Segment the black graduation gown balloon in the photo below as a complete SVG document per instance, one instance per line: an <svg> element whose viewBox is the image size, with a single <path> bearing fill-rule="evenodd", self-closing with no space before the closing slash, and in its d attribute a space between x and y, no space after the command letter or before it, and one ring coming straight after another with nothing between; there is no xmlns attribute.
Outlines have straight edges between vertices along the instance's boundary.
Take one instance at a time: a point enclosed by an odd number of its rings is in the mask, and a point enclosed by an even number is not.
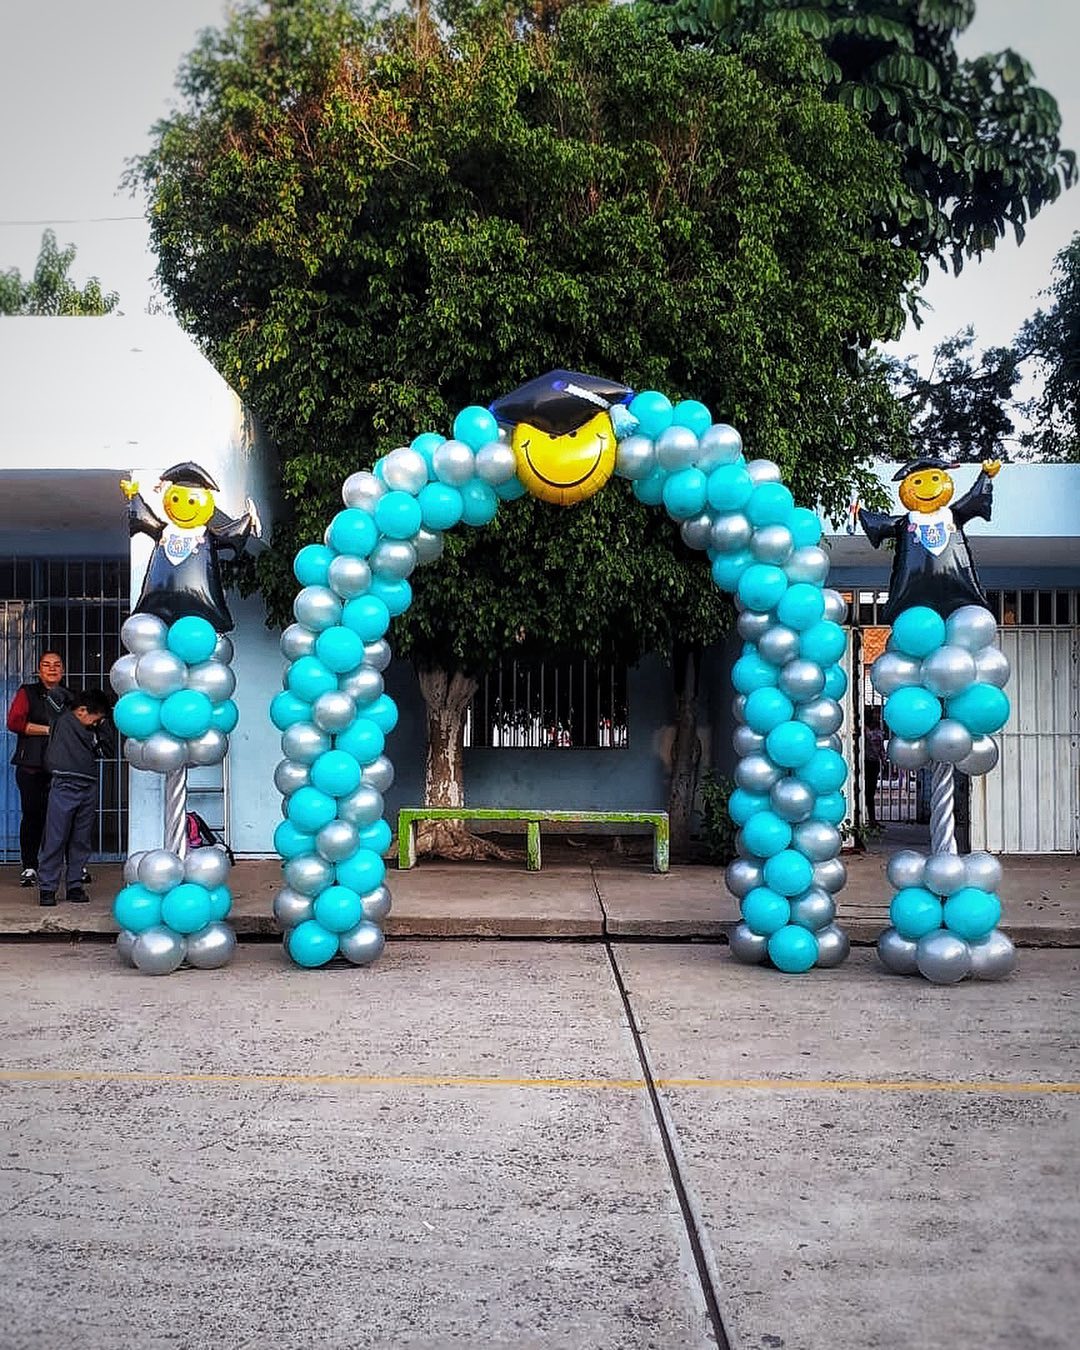
<svg viewBox="0 0 1080 1350"><path fill-rule="evenodd" d="M971 489L958 500L928 517L909 512L899 515L859 510L859 520L871 544L876 548L889 537L895 541L895 552L890 579L888 600L881 621L891 625L899 613L914 606L928 606L944 618L963 605L973 604L986 606L987 601L979 583L962 526L975 517L991 519L993 480L982 471Z"/></svg>

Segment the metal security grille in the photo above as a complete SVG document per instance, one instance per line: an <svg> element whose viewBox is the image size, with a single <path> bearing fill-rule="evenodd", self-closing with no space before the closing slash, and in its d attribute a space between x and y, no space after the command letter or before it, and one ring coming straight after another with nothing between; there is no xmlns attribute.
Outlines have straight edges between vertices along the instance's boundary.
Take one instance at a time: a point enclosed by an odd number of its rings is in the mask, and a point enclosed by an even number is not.
<svg viewBox="0 0 1080 1350"><path fill-rule="evenodd" d="M72 689L94 687L109 688L108 671L121 653L119 633L129 607L129 575L127 558L68 559L64 560L0 558L0 691L5 713L19 685L35 676L41 650L54 647L65 658L65 683ZM127 766L118 756L101 768L101 804L95 853L104 860L123 857L127 836ZM0 862L18 862L19 799L9 758L14 744L10 735L0 771Z"/></svg>
<svg viewBox="0 0 1080 1350"><path fill-rule="evenodd" d="M625 668L585 660L529 663L510 660L484 678L466 716L464 745L472 747L529 748L627 748L628 740L627 678Z"/></svg>

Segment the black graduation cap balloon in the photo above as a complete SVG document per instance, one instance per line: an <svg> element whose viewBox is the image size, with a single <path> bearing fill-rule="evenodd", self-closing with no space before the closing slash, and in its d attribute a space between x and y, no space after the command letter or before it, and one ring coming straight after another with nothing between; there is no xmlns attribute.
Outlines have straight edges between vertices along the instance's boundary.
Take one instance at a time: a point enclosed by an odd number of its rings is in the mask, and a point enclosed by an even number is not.
<svg viewBox="0 0 1080 1350"><path fill-rule="evenodd" d="M909 476L923 470L935 470L943 472L959 467L956 461L948 461L938 456L931 455L920 457L905 464L893 475L892 481L901 482Z"/></svg>
<svg viewBox="0 0 1080 1350"><path fill-rule="evenodd" d="M161 472L160 479L161 484L172 484L182 487L192 487L211 492L220 491L218 485L205 469L192 461L183 461Z"/></svg>
<svg viewBox="0 0 1080 1350"><path fill-rule="evenodd" d="M489 409L499 422L511 427L524 422L550 436L563 436L582 426L599 412L609 412L614 405L626 405L633 397L634 391L619 382L587 374L559 369L538 377L493 401Z"/></svg>

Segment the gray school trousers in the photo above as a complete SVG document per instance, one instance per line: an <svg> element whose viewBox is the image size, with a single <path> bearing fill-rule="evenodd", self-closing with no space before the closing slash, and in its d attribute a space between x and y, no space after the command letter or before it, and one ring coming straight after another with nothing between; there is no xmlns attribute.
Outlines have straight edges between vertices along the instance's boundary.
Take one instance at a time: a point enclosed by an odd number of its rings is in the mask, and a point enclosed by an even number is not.
<svg viewBox="0 0 1080 1350"><path fill-rule="evenodd" d="M92 851L99 795L98 780L53 773L44 832L38 867L39 890L56 892L66 865L66 881L69 888L80 886L83 869Z"/></svg>

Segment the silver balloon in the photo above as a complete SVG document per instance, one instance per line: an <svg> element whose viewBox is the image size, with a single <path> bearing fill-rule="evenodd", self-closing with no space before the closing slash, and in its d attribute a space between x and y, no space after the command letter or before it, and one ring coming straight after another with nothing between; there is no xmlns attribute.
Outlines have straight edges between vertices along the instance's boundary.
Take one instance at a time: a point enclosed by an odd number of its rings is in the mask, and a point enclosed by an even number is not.
<svg viewBox="0 0 1080 1350"><path fill-rule="evenodd" d="M732 742L736 756L740 758L763 753L765 745L765 737L743 724L736 727L732 738Z"/></svg>
<svg viewBox="0 0 1080 1350"><path fill-rule="evenodd" d="M165 849L153 849L144 854L138 866L137 876L138 882L148 890L156 894L164 894L184 880L184 863L180 857Z"/></svg>
<svg viewBox="0 0 1080 1350"><path fill-rule="evenodd" d="M921 884L937 896L947 897L966 885L965 861L960 855L949 853L931 854L926 860L922 877Z"/></svg>
<svg viewBox="0 0 1080 1350"><path fill-rule="evenodd" d="M228 751L228 738L223 732L211 727L199 737L190 739L186 742L186 761L189 765L200 766L216 764L222 762Z"/></svg>
<svg viewBox="0 0 1080 1350"><path fill-rule="evenodd" d="M615 472L618 476L632 480L644 478L652 471L656 464L655 448L652 439L639 435L631 435L620 442L617 447Z"/></svg>
<svg viewBox="0 0 1080 1350"><path fill-rule="evenodd" d="M278 792L287 797L302 787L310 784L310 766L286 758L281 760L275 768L274 777L274 783Z"/></svg>
<svg viewBox="0 0 1080 1350"><path fill-rule="evenodd" d="M893 891L922 886L926 860L924 855L914 850L906 849L895 853L889 858L886 868L886 878Z"/></svg>
<svg viewBox="0 0 1080 1350"><path fill-rule="evenodd" d="M185 766L187 762L187 744L162 730L154 733L143 742L141 767L153 772L168 773Z"/></svg>
<svg viewBox="0 0 1080 1350"><path fill-rule="evenodd" d="M843 716L842 709L836 700L826 697L821 697L802 704L796 711L796 719L811 727L816 736L828 736L834 734L842 726Z"/></svg>
<svg viewBox="0 0 1080 1350"><path fill-rule="evenodd" d="M739 694L734 697L732 701L732 715L737 723L743 723L745 720L746 695Z"/></svg>
<svg viewBox="0 0 1080 1350"><path fill-rule="evenodd" d="M817 586L822 584L828 576L830 568L830 560L828 554L818 546L802 546L796 550L787 561L784 568L786 575L791 583L807 583Z"/></svg>
<svg viewBox="0 0 1080 1350"><path fill-rule="evenodd" d="M998 858L984 851L976 851L964 857L965 884L989 892L996 892L1000 890L1003 880L1003 868Z"/></svg>
<svg viewBox="0 0 1080 1350"><path fill-rule="evenodd" d="M923 659L921 666L921 682L931 693L943 698L958 693L975 680L975 659L969 651L962 647L945 644Z"/></svg>
<svg viewBox="0 0 1080 1350"><path fill-rule="evenodd" d="M331 744L329 736L310 723L296 723L285 730L281 737L282 750L286 758L307 765L312 764Z"/></svg>
<svg viewBox="0 0 1080 1350"><path fill-rule="evenodd" d="M839 853L841 845L840 834L836 827L826 822L813 820L807 820L794 826L792 846L813 862L820 862L833 858Z"/></svg>
<svg viewBox="0 0 1080 1350"><path fill-rule="evenodd" d="M786 777L778 780L770 790L770 803L773 811L782 819L793 824L807 820L815 804L815 795L809 787L795 777Z"/></svg>
<svg viewBox="0 0 1080 1350"><path fill-rule="evenodd" d="M781 482L782 476L779 467L773 462L767 459L760 458L749 461L746 465L746 470L755 486L767 482Z"/></svg>
<svg viewBox="0 0 1080 1350"><path fill-rule="evenodd" d="M353 964L361 966L371 964L380 956L385 946L385 938L381 929L375 924L364 919L355 927L339 936L339 953Z"/></svg>
<svg viewBox="0 0 1080 1350"><path fill-rule="evenodd" d="M831 894L817 887L812 887L790 902L790 922L814 932L821 930L833 923L836 913L836 904Z"/></svg>
<svg viewBox="0 0 1080 1350"><path fill-rule="evenodd" d="M289 887L304 895L314 896L333 883L334 869L332 864L316 854L302 854L287 860L283 868L285 879Z"/></svg>
<svg viewBox="0 0 1080 1350"><path fill-rule="evenodd" d="M741 899L756 887L763 884L764 875L762 866L743 859L734 859L725 870L725 881L727 888L735 898Z"/></svg>
<svg viewBox="0 0 1080 1350"><path fill-rule="evenodd" d="M359 471L349 476L342 485L342 498L346 506L362 509L373 513L377 503L386 492L386 487L375 475L368 471Z"/></svg>
<svg viewBox="0 0 1080 1350"><path fill-rule="evenodd" d="M946 619L946 643L964 648L973 653L997 644L997 623L992 613L981 605L968 605L956 610Z"/></svg>
<svg viewBox="0 0 1080 1350"><path fill-rule="evenodd" d="M973 747L973 740L970 732L956 719L945 717L925 737L926 750L931 760L944 763L957 764L969 755Z"/></svg>
<svg viewBox="0 0 1080 1350"><path fill-rule="evenodd" d="M138 868L147 851L139 851L129 854L123 866L123 880L126 885L135 884L138 880Z"/></svg>
<svg viewBox="0 0 1080 1350"><path fill-rule="evenodd" d="M370 556L370 566L373 573L391 579L404 579L409 577L417 566L417 553L411 542L384 538L377 543Z"/></svg>
<svg viewBox="0 0 1080 1350"><path fill-rule="evenodd" d="M874 663L870 671L871 684L876 691L886 697L902 687L919 684L921 677L921 662L897 652L886 651Z"/></svg>
<svg viewBox="0 0 1080 1350"><path fill-rule="evenodd" d="M917 944L916 960L919 972L932 983L947 985L957 983L972 973L972 959L968 943L943 928L920 938Z"/></svg>
<svg viewBox="0 0 1080 1350"><path fill-rule="evenodd" d="M319 854L328 861L337 862L349 857L359 848L358 832L353 824L343 819L337 819L330 822L319 831L316 837L316 847Z"/></svg>
<svg viewBox="0 0 1080 1350"><path fill-rule="evenodd" d="M444 536L442 531L432 531L421 527L411 541L416 554L417 565L424 565L437 561L442 555L444 551Z"/></svg>
<svg viewBox="0 0 1080 1350"><path fill-rule="evenodd" d="M367 592L370 587L371 577L371 569L367 560L350 554L343 554L334 558L328 567L328 584L337 596L347 600Z"/></svg>
<svg viewBox="0 0 1080 1350"><path fill-rule="evenodd" d="M119 696L138 688L136 673L137 662L142 658L137 654L130 653L120 656L110 669L109 678L112 689Z"/></svg>
<svg viewBox="0 0 1080 1350"><path fill-rule="evenodd" d="M134 944L137 939L137 935L129 930L124 929L118 934L116 944L117 953L122 962L129 967L135 967L133 955Z"/></svg>
<svg viewBox="0 0 1080 1350"><path fill-rule="evenodd" d="M736 463L742 455L743 445L740 433L732 426L722 423L714 423L700 436L698 457L695 461L696 467L706 472L719 465Z"/></svg>
<svg viewBox="0 0 1080 1350"><path fill-rule="evenodd" d="M285 887L276 894L272 905L273 917L280 927L287 931L314 917L314 901L312 897L294 890L290 887Z"/></svg>
<svg viewBox="0 0 1080 1350"><path fill-rule="evenodd" d="M215 846L205 846L191 849L184 860L183 868L185 881L201 885L210 890L227 883L231 867L229 856L223 848Z"/></svg>
<svg viewBox="0 0 1080 1350"><path fill-rule="evenodd" d="M838 856L813 863L812 885L835 895L845 886L847 878L847 870L845 865Z"/></svg>
<svg viewBox="0 0 1080 1350"><path fill-rule="evenodd" d="M712 545L718 552L725 553L735 552L748 546L755 530L748 518L742 512L731 512L715 516L712 527Z"/></svg>
<svg viewBox="0 0 1080 1350"><path fill-rule="evenodd" d="M971 963L971 972L974 978L981 980L999 980L1008 976L1015 967L1017 958L1016 948L1010 939L999 929L994 929L986 938L969 944Z"/></svg>
<svg viewBox="0 0 1080 1350"><path fill-rule="evenodd" d="M185 958L187 944L185 938L163 925L149 927L138 935L132 947L132 960L141 973L152 975L162 975L171 973L177 969Z"/></svg>
<svg viewBox="0 0 1080 1350"><path fill-rule="evenodd" d="M799 632L778 623L771 623L758 639L758 650L763 659L776 666L783 666L797 658L799 654ZM753 611L743 611L748 614Z"/></svg>
<svg viewBox="0 0 1080 1350"><path fill-rule="evenodd" d="M925 738L909 739L894 735L889 738L887 749L887 756L890 762L901 768L916 769L925 766L930 760Z"/></svg>
<svg viewBox="0 0 1080 1350"><path fill-rule="evenodd" d="M659 466L670 472L675 472L691 465L699 454L699 439L690 428L672 424L662 432L655 442L656 460Z"/></svg>
<svg viewBox="0 0 1080 1350"><path fill-rule="evenodd" d="M231 697L236 687L236 676L229 666L215 660L209 660L189 667L187 673L187 687L205 693L212 703L221 703Z"/></svg>
<svg viewBox="0 0 1080 1350"><path fill-rule="evenodd" d="M362 901L364 918L374 923L380 923L389 914L391 907L391 894L387 885L383 884L362 896Z"/></svg>
<svg viewBox="0 0 1080 1350"><path fill-rule="evenodd" d="M745 923L740 921L728 936L732 957L743 964L761 964L767 956L767 937L753 933Z"/></svg>
<svg viewBox="0 0 1080 1350"><path fill-rule="evenodd" d="M393 764L386 755L380 755L377 759L362 769L362 783L374 788L381 793L387 792L393 783L395 774Z"/></svg>
<svg viewBox="0 0 1080 1350"><path fill-rule="evenodd" d="M222 921L213 921L187 938L186 959L191 966L202 969L216 969L224 967L232 958L236 951L237 941L234 931L228 924Z"/></svg>
<svg viewBox="0 0 1080 1350"><path fill-rule="evenodd" d="M392 658L391 648L385 638L381 638L365 644L364 650L365 654L364 659L365 664L380 672L384 671L390 663Z"/></svg>
<svg viewBox="0 0 1080 1350"><path fill-rule="evenodd" d="M219 634L218 639L211 658L228 665L234 660L234 646L230 637L226 634Z"/></svg>
<svg viewBox="0 0 1080 1350"><path fill-rule="evenodd" d="M825 674L821 667L814 662L800 658L791 661L779 672L778 685L781 691L797 704L807 703L816 700L823 691L825 683Z"/></svg>
<svg viewBox="0 0 1080 1350"><path fill-rule="evenodd" d="M745 610L738 615L736 626L739 636L748 642L759 643L762 637L776 626L775 622L769 613Z"/></svg>
<svg viewBox="0 0 1080 1350"><path fill-rule="evenodd" d="M138 657L135 672L136 686L144 692L158 698L164 698L184 687L188 672L187 664L167 649L155 649L144 653Z"/></svg>
<svg viewBox="0 0 1080 1350"><path fill-rule="evenodd" d="M1010 678L1011 672L1010 662L1004 652L998 646L987 646L975 653L974 658L976 677L979 682L993 685L997 687L1004 687Z"/></svg>
<svg viewBox="0 0 1080 1350"><path fill-rule="evenodd" d="M889 927L880 934L876 945L879 958L888 971L900 975L910 975L918 972L917 957L917 943L902 937L895 928Z"/></svg>
<svg viewBox="0 0 1080 1350"><path fill-rule="evenodd" d="M403 491L414 496L428 483L428 469L427 462L423 455L407 446L392 450L382 461L381 472L383 481L389 489Z"/></svg>
<svg viewBox="0 0 1080 1350"><path fill-rule="evenodd" d="M378 698L384 692L384 681L379 671L365 663L346 676L339 679L339 690L359 705L367 704Z"/></svg>
<svg viewBox="0 0 1080 1350"><path fill-rule="evenodd" d="M475 454L469 446L457 440L447 440L433 451L432 462L435 475L442 483L453 486L462 486L475 476Z"/></svg>
<svg viewBox="0 0 1080 1350"><path fill-rule="evenodd" d="M830 749L839 753L843 753L843 744L839 735L833 734L820 735L815 739L815 744L818 749Z"/></svg>
<svg viewBox="0 0 1080 1350"><path fill-rule="evenodd" d="M355 791L347 796L338 800L338 815L341 821L361 827L372 824L382 818L384 811L384 803L382 793L370 784L362 783Z"/></svg>
<svg viewBox="0 0 1080 1350"><path fill-rule="evenodd" d="M999 747L993 736L981 735L973 739L971 750L963 759L957 762L956 767L962 772L970 776L977 776L991 772L997 765L999 757Z"/></svg>
<svg viewBox="0 0 1080 1350"><path fill-rule="evenodd" d="M512 448L504 442L497 440L484 444L477 450L475 464L477 477L492 486L498 486L513 480L516 470L516 460Z"/></svg>
<svg viewBox="0 0 1080 1350"><path fill-rule="evenodd" d="M314 585L305 587L294 597L293 610L297 622L316 633L340 623L342 608L341 599L327 586Z"/></svg>
<svg viewBox="0 0 1080 1350"><path fill-rule="evenodd" d="M821 968L834 968L840 966L847 958L850 952L850 941L846 933L835 924L831 924L815 933L818 946L816 965Z"/></svg>
<svg viewBox="0 0 1080 1350"><path fill-rule="evenodd" d="M833 588L824 588L822 593L825 604L824 619L841 624L846 622L848 615L848 605L841 594Z"/></svg>
<svg viewBox="0 0 1080 1350"><path fill-rule="evenodd" d="M737 763L734 776L737 785L748 792L762 794L767 793L783 774L783 770L774 764L764 755L752 755L744 758Z"/></svg>
<svg viewBox="0 0 1080 1350"><path fill-rule="evenodd" d="M313 654L315 650L316 634L309 629L298 623L292 623L281 634L280 647L282 653L288 661L294 661L303 656Z"/></svg>
<svg viewBox="0 0 1080 1350"><path fill-rule="evenodd" d="M126 650L140 655L153 650L164 648L166 644L167 628L163 621L154 614L139 612L129 616L122 626L120 633L121 641Z"/></svg>
<svg viewBox="0 0 1080 1350"><path fill-rule="evenodd" d="M316 726L326 732L336 733L346 729L356 718L356 707L354 701L348 694L340 690L330 690L320 695L312 705L312 719Z"/></svg>
<svg viewBox="0 0 1080 1350"><path fill-rule="evenodd" d="M706 511L699 515L682 521L680 527L680 533L683 543L689 548L702 552L711 546L711 540L712 516Z"/></svg>

